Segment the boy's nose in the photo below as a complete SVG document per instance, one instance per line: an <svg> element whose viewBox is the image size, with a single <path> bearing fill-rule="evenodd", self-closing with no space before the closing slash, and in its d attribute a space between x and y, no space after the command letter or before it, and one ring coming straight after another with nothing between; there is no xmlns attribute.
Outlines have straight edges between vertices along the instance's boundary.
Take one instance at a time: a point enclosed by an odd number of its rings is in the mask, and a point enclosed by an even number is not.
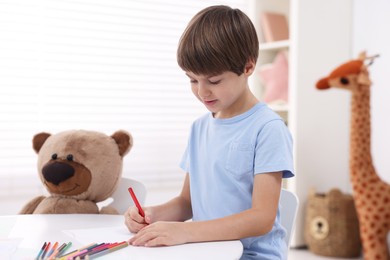
<svg viewBox="0 0 390 260"><path fill-rule="evenodd" d="M199 84L198 87L198 93L199 97L204 98L210 96L211 92L205 85Z"/></svg>

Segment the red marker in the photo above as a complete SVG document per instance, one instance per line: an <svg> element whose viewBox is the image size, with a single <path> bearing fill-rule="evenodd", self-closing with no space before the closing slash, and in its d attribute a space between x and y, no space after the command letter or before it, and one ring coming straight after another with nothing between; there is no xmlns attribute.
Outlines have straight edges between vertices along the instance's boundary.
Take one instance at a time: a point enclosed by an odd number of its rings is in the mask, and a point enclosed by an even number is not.
<svg viewBox="0 0 390 260"><path fill-rule="evenodd" d="M138 209L139 212L142 217L145 217L145 214L133 190L130 186L128 189L128 190L135 204Z"/></svg>

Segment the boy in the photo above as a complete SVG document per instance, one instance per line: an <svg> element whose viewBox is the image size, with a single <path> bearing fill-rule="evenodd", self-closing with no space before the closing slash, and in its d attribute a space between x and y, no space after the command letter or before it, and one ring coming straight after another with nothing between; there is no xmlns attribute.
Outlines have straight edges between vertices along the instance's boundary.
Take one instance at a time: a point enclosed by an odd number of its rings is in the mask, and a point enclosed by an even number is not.
<svg viewBox="0 0 390 260"><path fill-rule="evenodd" d="M282 178L293 177L292 142L290 134L282 119L264 104L260 103L251 92L248 85L248 78L254 71L258 55L259 45L255 29L249 18L239 10L224 6L211 6L201 11L192 19L181 37L177 53L178 63L190 79L192 92L199 101L203 103L210 112L196 120L192 126L187 148L180 165L186 174L181 194L164 204L145 208L145 217L141 216L135 207L129 209L125 214L125 222L129 230L136 234L128 241L134 246L150 246L173 245L194 242L240 239L245 249L241 259L287 259L287 246L284 240L286 233L280 222L278 207ZM182 222L192 218L193 222Z"/></svg>

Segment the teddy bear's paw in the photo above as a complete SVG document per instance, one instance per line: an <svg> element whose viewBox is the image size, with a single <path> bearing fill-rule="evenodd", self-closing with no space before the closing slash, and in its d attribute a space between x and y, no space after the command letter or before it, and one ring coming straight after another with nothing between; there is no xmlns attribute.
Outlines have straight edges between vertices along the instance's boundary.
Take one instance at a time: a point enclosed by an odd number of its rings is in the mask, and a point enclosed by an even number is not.
<svg viewBox="0 0 390 260"><path fill-rule="evenodd" d="M46 197L44 196L40 196L33 199L29 202L20 210L19 214L33 214L33 213L37 207Z"/></svg>
<svg viewBox="0 0 390 260"><path fill-rule="evenodd" d="M100 214L104 214L119 215L119 213L115 208L108 206L103 207L100 211Z"/></svg>

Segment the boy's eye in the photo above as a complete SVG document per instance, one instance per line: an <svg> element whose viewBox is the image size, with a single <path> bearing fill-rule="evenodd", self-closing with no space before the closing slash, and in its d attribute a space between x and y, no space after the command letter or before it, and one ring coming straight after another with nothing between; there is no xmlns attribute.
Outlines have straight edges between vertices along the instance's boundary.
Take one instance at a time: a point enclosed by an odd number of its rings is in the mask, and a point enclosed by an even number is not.
<svg viewBox="0 0 390 260"><path fill-rule="evenodd" d="M195 84L193 83L197 83L197 81L195 80L190 80L190 83Z"/></svg>
<svg viewBox="0 0 390 260"><path fill-rule="evenodd" d="M210 81L209 80L210 84L216 85L220 83L221 81L222 80L219 80L215 81Z"/></svg>

